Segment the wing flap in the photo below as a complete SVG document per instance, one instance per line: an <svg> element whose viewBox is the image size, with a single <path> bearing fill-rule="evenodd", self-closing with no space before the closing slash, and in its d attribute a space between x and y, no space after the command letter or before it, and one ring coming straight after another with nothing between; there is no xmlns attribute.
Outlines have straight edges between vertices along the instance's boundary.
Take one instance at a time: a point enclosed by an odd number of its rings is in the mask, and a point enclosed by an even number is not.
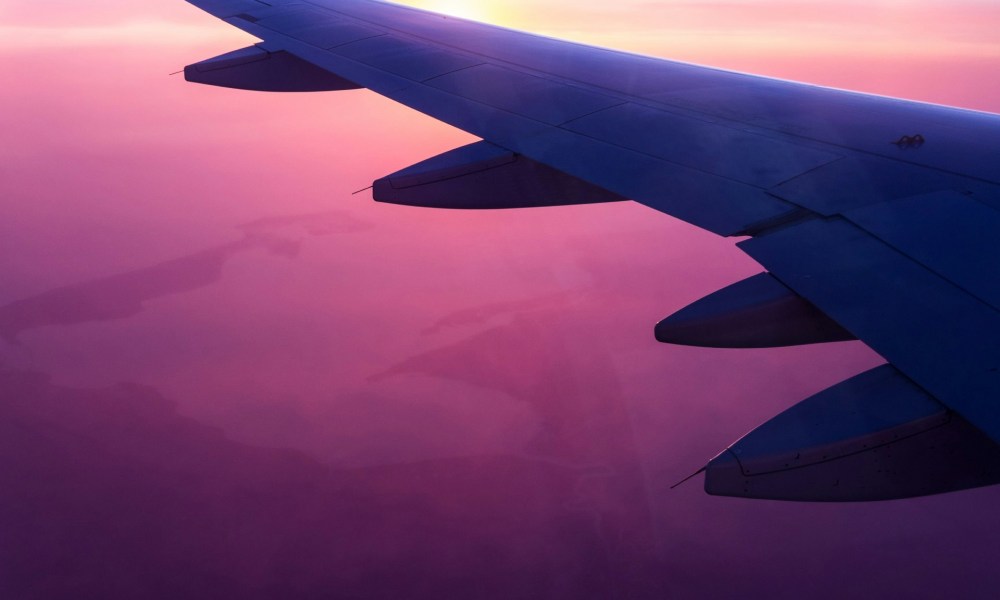
<svg viewBox="0 0 1000 600"><path fill-rule="evenodd" d="M1000 211L977 201L974 196L955 192L942 192L921 195L895 202L880 203L845 213L848 219L893 247L1000 311L1000 252L997 247L997 235L1000 230ZM996 276L983 278L979 275L993 271Z"/></svg>
<svg viewBox="0 0 1000 600"><path fill-rule="evenodd" d="M909 378L999 442L1000 438L1000 312L843 218L823 220L812 220L740 243L740 247L788 286L881 354Z"/></svg>
<svg viewBox="0 0 1000 600"><path fill-rule="evenodd" d="M940 171L923 168L901 162L870 156L850 156L795 177L769 190L775 195L824 216L832 216L861 207L910 197L925 193L952 190L962 192L985 189L992 186Z"/></svg>

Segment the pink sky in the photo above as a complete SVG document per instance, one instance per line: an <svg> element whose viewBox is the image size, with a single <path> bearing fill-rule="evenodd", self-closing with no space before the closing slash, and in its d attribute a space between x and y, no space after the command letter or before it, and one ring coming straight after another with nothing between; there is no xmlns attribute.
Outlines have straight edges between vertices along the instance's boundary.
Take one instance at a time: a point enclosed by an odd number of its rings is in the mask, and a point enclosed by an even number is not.
<svg viewBox="0 0 1000 600"><path fill-rule="evenodd" d="M440 10L569 39L648 54L836 86L996 111L997 79L984 76L1000 57L995 31L1000 19L1000 4L979 0L896 0L831 2L816 0L761 0L644 2L633 0L614 2L546 1L465 2L412 0L404 4ZM102 0L92 3L60 2L38 3L10 0L0 7L0 51L17 53L19 49L118 45L131 48L161 46L191 48L195 41L234 42L246 38L211 23L182 1L144 5L122 0Z"/></svg>
<svg viewBox="0 0 1000 600"><path fill-rule="evenodd" d="M994 570L996 489L880 505L814 506L743 502L704 496L696 482L671 493L667 488L746 431L807 396L879 362L859 344L742 352L661 346L652 341L652 324L691 301L761 269L727 241L633 204L483 213L423 210L377 204L351 192L390 172L469 141L469 136L364 91L309 95L270 95L196 86L168 73L254 40L180 0L79 2L5 0L0 12L0 348L0 420L27 450L0 452L0 519L24 537L21 563L0 552L0 565L16 571L15 583L46 599L74 586L107 584L123 597L155 597L121 572L178 572L186 552L229 597L273 597L259 590L296 588L305 599L329 590L329 571L343 555L358 595L383 578L369 563L433 568L421 539L446 560L424 577L428 596L448 587L449 564L497 585L534 585L552 598L607 597L608 590L667 590L680 599L768 589L770 597L943 593L969 597L1000 583ZM563 38L768 75L1000 112L1000 9L993 2L637 2L517 1L460 3L470 15ZM357 520L363 548L336 545L347 519ZM100 556L76 570L74 556ZM411 2L443 9L456 3ZM111 540L95 551L94 535ZM226 523L222 534L204 523Z"/></svg>

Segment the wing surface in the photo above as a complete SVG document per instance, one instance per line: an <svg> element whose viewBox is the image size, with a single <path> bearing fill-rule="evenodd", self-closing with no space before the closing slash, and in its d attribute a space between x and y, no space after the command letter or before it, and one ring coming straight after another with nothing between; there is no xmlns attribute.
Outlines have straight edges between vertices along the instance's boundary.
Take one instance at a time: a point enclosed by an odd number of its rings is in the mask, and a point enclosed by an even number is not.
<svg viewBox="0 0 1000 600"><path fill-rule="evenodd" d="M385 3L366 0L261 1L257 0L188 0L193 4L263 40L257 48L268 53L285 53L475 135L500 148L620 197L631 199L723 236L752 236L740 245L781 283L884 356L906 378L1000 442L1000 126L996 115L817 87L595 48Z"/></svg>

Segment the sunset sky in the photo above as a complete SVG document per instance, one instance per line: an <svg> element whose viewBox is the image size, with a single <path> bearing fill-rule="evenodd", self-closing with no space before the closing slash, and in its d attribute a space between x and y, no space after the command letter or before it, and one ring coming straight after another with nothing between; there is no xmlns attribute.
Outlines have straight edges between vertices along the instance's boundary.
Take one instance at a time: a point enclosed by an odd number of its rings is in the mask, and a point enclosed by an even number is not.
<svg viewBox="0 0 1000 600"><path fill-rule="evenodd" d="M346 597L627 598L987 597L1000 585L997 488L884 504L815 506L706 497L697 481L668 489L741 435L797 401L881 362L858 342L775 350L734 351L669 347L653 342L652 324L696 299L762 270L732 243L633 203L473 214L382 205L355 191L388 173L473 140L470 136L365 91L286 96L188 85L177 72L185 65L254 43L254 39L180 0L1 1L0 10L0 479L0 552L0 598L319 598L339 590ZM507 0L494 2L410 2L406 4L592 44L776 77L1000 113L1000 5L992 0L587 2Z"/></svg>

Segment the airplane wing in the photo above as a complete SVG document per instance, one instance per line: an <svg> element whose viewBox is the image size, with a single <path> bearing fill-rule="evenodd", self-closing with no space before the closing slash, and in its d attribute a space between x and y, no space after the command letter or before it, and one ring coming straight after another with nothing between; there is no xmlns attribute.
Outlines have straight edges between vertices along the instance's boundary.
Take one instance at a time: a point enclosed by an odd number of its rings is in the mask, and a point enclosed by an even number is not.
<svg viewBox="0 0 1000 600"><path fill-rule="evenodd" d="M367 88L483 139L375 181L375 200L422 206L461 208L502 208L633 200L723 236L747 237L738 245L768 271L710 295L660 322L654 333L663 342L720 347L765 347L860 339L884 357L888 364L854 377L796 405L733 444L707 465L706 488L710 493L761 498L836 501L900 498L1000 483L1000 116L806 85L600 49L372 0L187 0L263 41L259 44L186 67L189 81L253 90L306 91Z"/></svg>

